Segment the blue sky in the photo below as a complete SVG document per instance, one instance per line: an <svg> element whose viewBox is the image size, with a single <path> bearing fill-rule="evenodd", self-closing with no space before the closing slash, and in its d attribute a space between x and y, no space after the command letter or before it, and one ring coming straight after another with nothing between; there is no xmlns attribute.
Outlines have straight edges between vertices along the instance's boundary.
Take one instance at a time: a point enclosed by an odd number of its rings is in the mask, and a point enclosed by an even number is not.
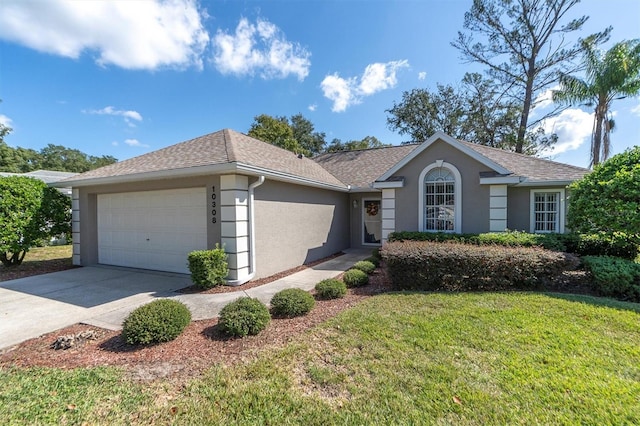
<svg viewBox="0 0 640 426"><path fill-rule="evenodd" d="M465 13L473 0L373 1L201 1L187 0L112 1L4 0L0 1L0 120L14 129L5 140L9 145L39 150L50 143L75 148L92 155L114 155L119 161L228 127L246 133L257 114L292 116L300 112L330 139L360 139L369 135L394 145L408 139L387 129L386 112L406 91L420 87L435 89L436 83L457 84L466 71L478 71L477 65L463 64L451 43L462 28ZM640 38L640 0L584 0L571 10L572 18L584 14L590 17L581 36L613 26L612 39L605 47L623 39ZM588 166L592 112L574 107L544 125L559 134L559 143L551 158L580 166ZM617 101L614 106L617 129L612 136L613 154L640 143L640 98Z"/></svg>

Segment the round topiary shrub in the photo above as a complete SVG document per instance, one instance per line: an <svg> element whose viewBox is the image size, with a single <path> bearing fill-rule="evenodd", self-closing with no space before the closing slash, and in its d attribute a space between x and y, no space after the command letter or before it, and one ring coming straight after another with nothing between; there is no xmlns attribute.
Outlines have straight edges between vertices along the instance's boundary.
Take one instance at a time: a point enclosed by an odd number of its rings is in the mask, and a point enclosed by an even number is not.
<svg viewBox="0 0 640 426"><path fill-rule="evenodd" d="M367 284L369 279L368 275L364 272L358 269L351 269L346 271L343 276L343 280L347 287L357 287L362 286Z"/></svg>
<svg viewBox="0 0 640 426"><path fill-rule="evenodd" d="M362 261L360 261L354 264L353 269L357 269L369 274L373 273L376 267L376 265L370 261L366 260Z"/></svg>
<svg viewBox="0 0 640 426"><path fill-rule="evenodd" d="M326 300L341 298L345 296L347 291L346 283L336 279L325 279L317 284L315 287L316 293L318 298Z"/></svg>
<svg viewBox="0 0 640 426"><path fill-rule="evenodd" d="M137 308L129 314L123 323L122 335L124 339L128 344L137 345L143 345L170 341L179 336L191 321L191 314L188 308L182 303L176 300L164 299L159 299Z"/></svg>
<svg viewBox="0 0 640 426"><path fill-rule="evenodd" d="M257 299L248 297L242 297L224 307L221 311L219 317L219 325L224 333L231 336L239 337L243 337L247 335L255 335L266 328L270 321L270 314L268 308Z"/></svg>
<svg viewBox="0 0 640 426"><path fill-rule="evenodd" d="M306 291L298 288L291 288L282 290L275 294L271 300L271 311L274 316L285 317L293 317L305 315L314 307L315 301L312 295Z"/></svg>

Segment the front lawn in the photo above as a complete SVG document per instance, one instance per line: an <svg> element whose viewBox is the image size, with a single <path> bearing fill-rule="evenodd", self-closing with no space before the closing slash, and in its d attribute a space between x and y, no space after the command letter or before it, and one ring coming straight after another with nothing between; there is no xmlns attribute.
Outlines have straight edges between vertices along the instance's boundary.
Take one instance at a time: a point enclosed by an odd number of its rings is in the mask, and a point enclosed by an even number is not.
<svg viewBox="0 0 640 426"><path fill-rule="evenodd" d="M185 384L159 381L151 383L133 381L120 369L78 369L70 371L0 367L0 418L9 423L167 424L476 424L640 424L640 305L583 296L525 293L444 294L396 293L372 297L282 347L259 353L255 359L230 366L213 366L206 374Z"/></svg>
<svg viewBox="0 0 640 426"><path fill-rule="evenodd" d="M21 265L7 268L0 262L0 281L4 281L52 272L68 269L72 268L72 245L62 245L60 246L49 246L32 248L27 253Z"/></svg>

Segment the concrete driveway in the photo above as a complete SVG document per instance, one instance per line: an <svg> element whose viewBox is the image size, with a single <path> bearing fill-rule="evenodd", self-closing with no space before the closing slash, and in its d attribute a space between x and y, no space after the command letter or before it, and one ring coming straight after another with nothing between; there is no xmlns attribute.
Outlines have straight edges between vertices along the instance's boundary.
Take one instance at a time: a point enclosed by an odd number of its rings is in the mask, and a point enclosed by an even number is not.
<svg viewBox="0 0 640 426"><path fill-rule="evenodd" d="M175 291L193 284L189 275L103 266L91 266L9 281L0 282L0 352L21 342L78 323L83 323L113 330L120 329L123 321L132 310L157 298L171 298L185 303L191 311L193 320L217 317L223 307L237 298L245 296L256 298L268 305L274 294L283 289L290 288L313 289L316 283L324 279L334 277L350 268L354 263L369 256L372 251L359 249L347 249L343 255L261 286L245 289L238 287L236 291L216 294L182 294Z"/></svg>
<svg viewBox="0 0 640 426"><path fill-rule="evenodd" d="M0 350L10 347L21 342L80 322L110 329L120 329L122 319L134 308L159 297L176 296L175 290L192 285L189 275L168 273L102 266L90 266L3 282L0 282Z"/></svg>

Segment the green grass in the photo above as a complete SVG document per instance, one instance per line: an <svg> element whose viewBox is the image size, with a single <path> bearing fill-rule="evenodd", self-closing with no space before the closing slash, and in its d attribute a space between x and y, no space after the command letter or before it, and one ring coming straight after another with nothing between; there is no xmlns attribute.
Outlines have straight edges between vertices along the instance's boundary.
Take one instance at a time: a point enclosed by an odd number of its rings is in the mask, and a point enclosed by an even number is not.
<svg viewBox="0 0 640 426"><path fill-rule="evenodd" d="M0 370L0 418L38 423L86 421L91 424L126 423L157 424L297 424L320 425L343 424L445 424L468 425L505 424L640 424L640 305L590 297L525 293L443 294L399 293L374 297L328 321L282 349L262 353L255 361L228 368L217 366L184 387L167 391L159 385L148 387L121 379L117 370L79 370L67 372L51 370ZM82 406L76 414L65 411L67 400ZM62 381L67 397L53 393ZM107 375L106 385L99 386L96 375ZM73 396L82 396L80 403Z"/></svg>
<svg viewBox="0 0 640 426"><path fill-rule="evenodd" d="M34 368L25 370L0 368L0 415L3 424L52 424L115 424L124 424L136 421L144 406L150 403L150 395L140 386L123 380L120 371L110 368L78 369L69 371L54 369Z"/></svg>

